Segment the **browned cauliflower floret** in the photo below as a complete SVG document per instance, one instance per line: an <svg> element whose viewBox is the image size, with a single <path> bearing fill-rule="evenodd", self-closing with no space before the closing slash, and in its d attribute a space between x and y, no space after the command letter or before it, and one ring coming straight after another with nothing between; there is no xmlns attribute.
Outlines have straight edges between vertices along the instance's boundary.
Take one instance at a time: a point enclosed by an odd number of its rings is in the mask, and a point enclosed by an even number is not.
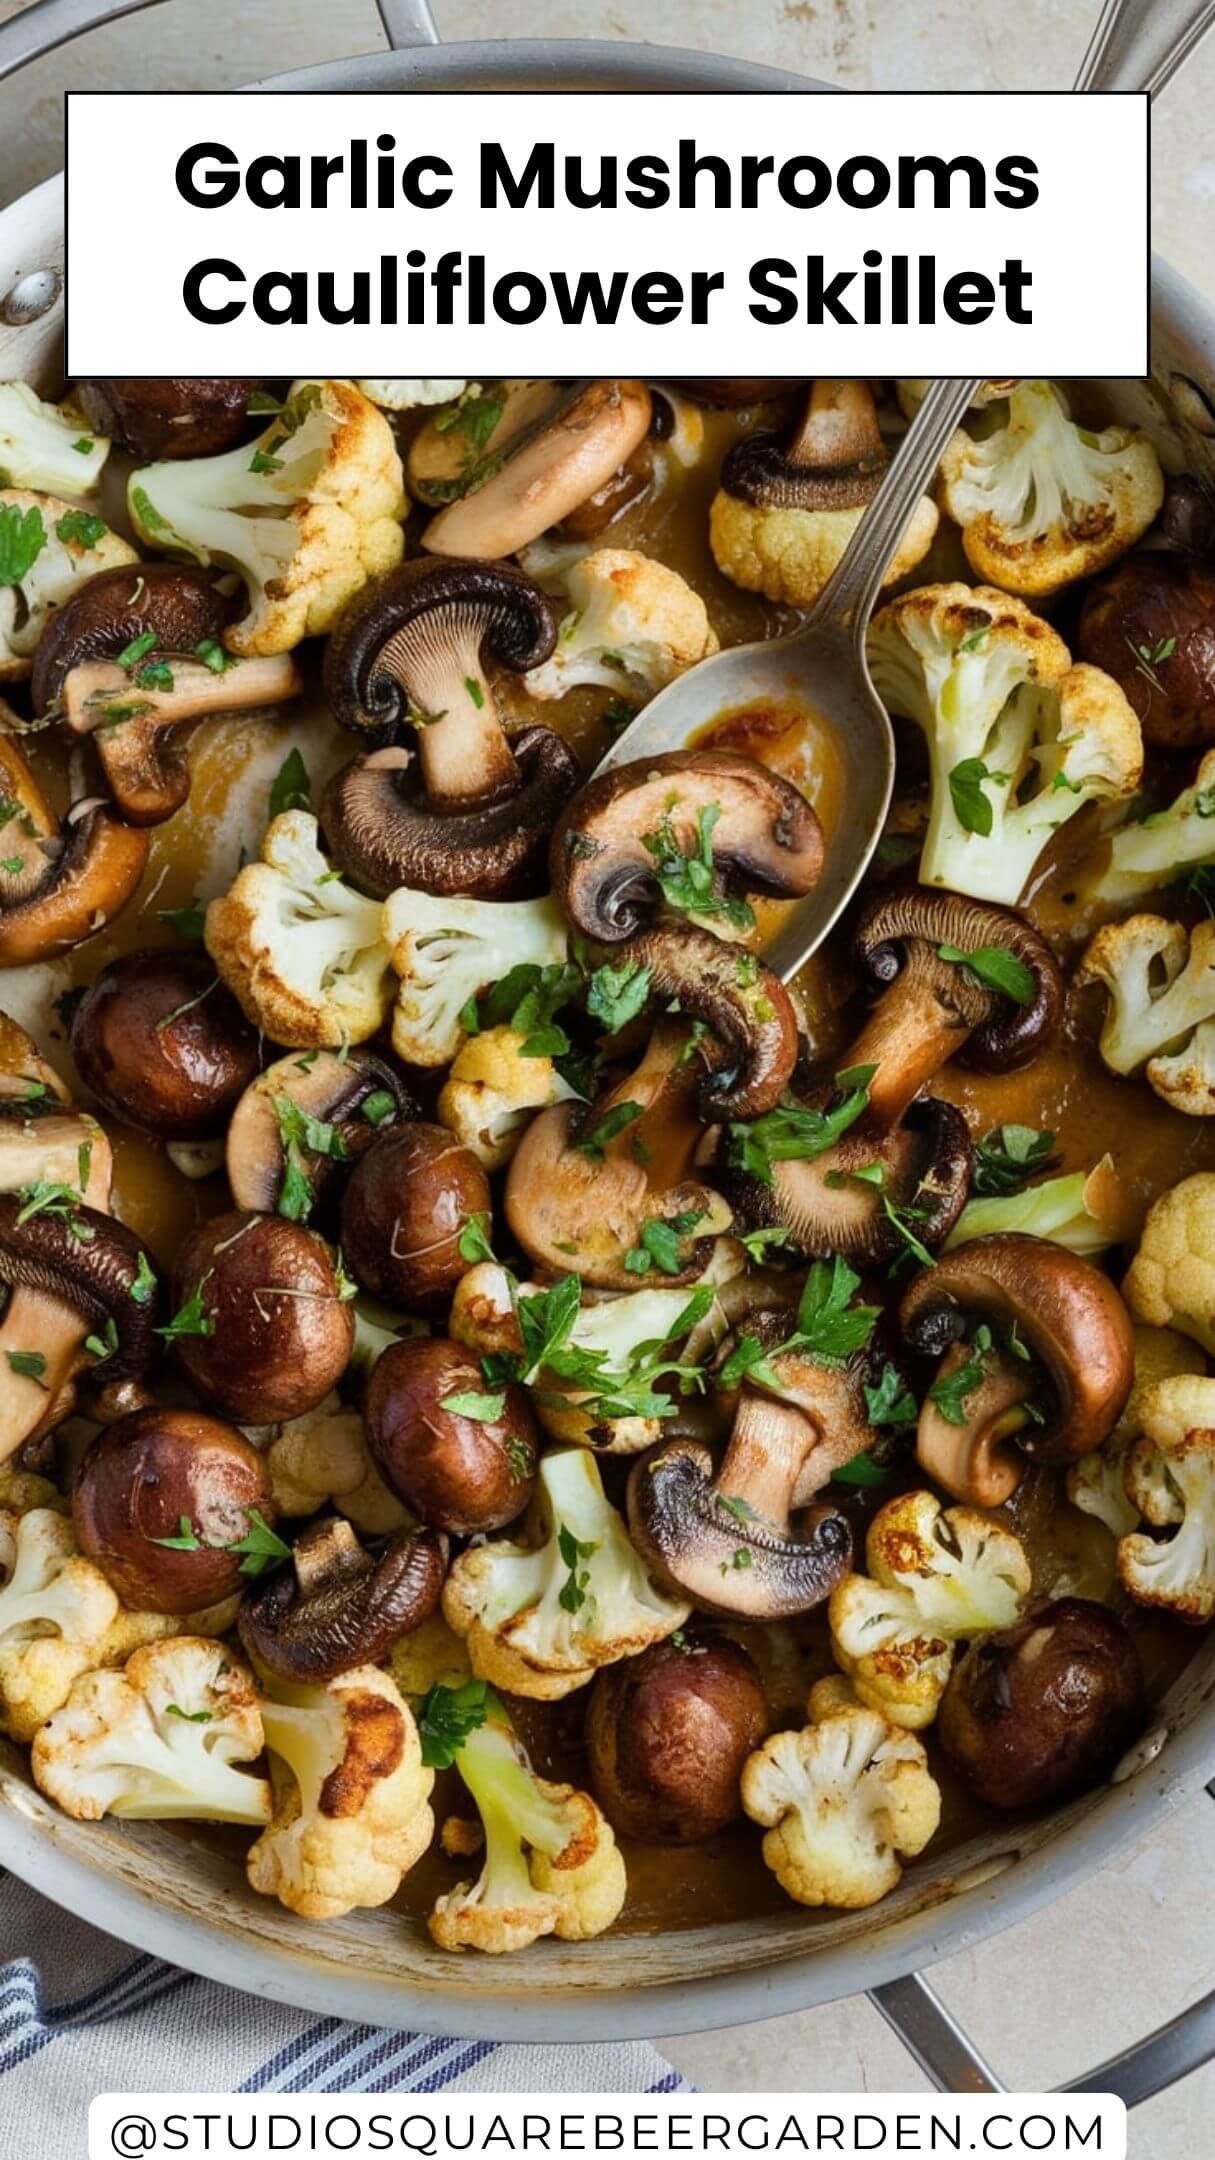
<svg viewBox="0 0 1215 2160"><path fill-rule="evenodd" d="M413 1518L382 1480L367 1450L360 1412L340 1406L335 1399L285 1424L269 1447L265 1458L277 1511L288 1518L312 1515L328 1502L366 1535L384 1536L409 1525Z"/></svg>
<svg viewBox="0 0 1215 2160"><path fill-rule="evenodd" d="M1185 1179L1160 1197L1149 1210L1136 1256L1123 1284L1123 1293L1134 1315L1153 1326L1174 1328L1193 1339L1210 1355L1215 1356L1215 1173L1203 1172Z"/></svg>
<svg viewBox="0 0 1215 2160"><path fill-rule="evenodd" d="M53 610L68 600L81 584L100 572L138 561L135 550L97 517L56 496L7 485L0 489L0 530L6 534L10 580L0 587L0 681L24 678L32 671L34 650Z"/></svg>
<svg viewBox="0 0 1215 2160"><path fill-rule="evenodd" d="M119 1600L101 1570L79 1555L70 1521L50 1509L36 1508L21 1516L0 1510L0 1567L6 1580L0 1592L0 1726L18 1740L27 1741L67 1699L75 1679L104 1662L107 1634L119 1613Z"/></svg>
<svg viewBox="0 0 1215 2160"><path fill-rule="evenodd" d="M1100 1040L1102 1060L1115 1072L1128 1075L1143 1066L1152 1089L1178 1111L1194 1116L1215 1116L1215 921L1200 921L1189 934L1182 925L1154 915L1141 914L1101 928L1087 946L1074 979L1078 985L1100 983L1108 993L1108 1006Z"/></svg>
<svg viewBox="0 0 1215 2160"><path fill-rule="evenodd" d="M613 689L626 695L648 698L719 647L702 599L675 570L658 561L629 549L600 549L573 563L562 582L571 609L562 620L558 642L551 659L525 676L528 695L541 700L562 698L573 688L587 685Z"/></svg>
<svg viewBox="0 0 1215 2160"><path fill-rule="evenodd" d="M1141 1409L1143 1437L1130 1448L1125 1471L1127 1496L1147 1524L1172 1534L1159 1539L1140 1532L1122 1537L1117 1550L1118 1577L1135 1602L1164 1609L1195 1625L1215 1618L1215 1378L1183 1376L1160 1381L1145 1392Z"/></svg>
<svg viewBox="0 0 1215 2160"><path fill-rule="evenodd" d="M486 1029L466 1040L458 1052L438 1098L438 1117L487 1169L500 1169L509 1161L533 1111L575 1098L575 1093L549 1056L525 1054L526 1038L506 1024Z"/></svg>
<svg viewBox="0 0 1215 2160"><path fill-rule="evenodd" d="M1199 1348L1173 1329L1139 1325L1134 1328L1135 1375L1131 1393L1117 1422L1101 1448L1075 1461L1067 1470L1067 1494L1073 1505L1100 1520L1115 1537L1126 1536L1137 1527L1139 1515L1126 1493L1125 1474L1128 1450L1143 1431L1143 1401L1159 1380L1205 1372L1205 1360Z"/></svg>

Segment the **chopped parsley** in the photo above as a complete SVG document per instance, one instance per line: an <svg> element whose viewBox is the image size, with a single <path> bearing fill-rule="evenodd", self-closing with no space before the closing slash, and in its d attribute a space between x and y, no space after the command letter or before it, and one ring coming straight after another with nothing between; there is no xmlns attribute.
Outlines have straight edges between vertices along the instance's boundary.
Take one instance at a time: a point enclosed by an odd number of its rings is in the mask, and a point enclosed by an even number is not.
<svg viewBox="0 0 1215 2160"><path fill-rule="evenodd" d="M830 1149L858 1119L869 1101L869 1086L877 1067L870 1065L851 1068L834 1075L839 1099L825 1110L806 1107L791 1100L751 1122L731 1122L727 1128L727 1159L733 1166L742 1169L770 1188L773 1183L772 1166L780 1161L813 1159Z"/></svg>
<svg viewBox="0 0 1215 2160"><path fill-rule="evenodd" d="M663 1273L673 1276L678 1275L687 1264L685 1242L702 1218L702 1210L685 1212L666 1219L652 1218L644 1222L639 1233L639 1245L626 1252L623 1265L630 1274L646 1275L656 1266Z"/></svg>
<svg viewBox="0 0 1215 2160"><path fill-rule="evenodd" d="M853 1303L861 1278L838 1253L830 1261L818 1259L810 1266L791 1333L776 1349L766 1349L753 1334L745 1333L719 1371L719 1386L730 1390L750 1375L778 1393L783 1386L771 1360L790 1354L801 1354L827 1365L839 1365L868 1345L880 1313L880 1307Z"/></svg>
<svg viewBox="0 0 1215 2160"><path fill-rule="evenodd" d="M957 763L949 773L949 788L955 815L962 829L986 838L992 834L994 816L992 803L984 788L984 781L1006 786L1009 775L992 772L980 757L970 757Z"/></svg>
<svg viewBox="0 0 1215 2160"><path fill-rule="evenodd" d="M644 1011L650 995L653 973L648 966L634 961L626 961L617 965L607 964L596 969L591 977L586 1000L588 1015L601 1023L608 1034L616 1034Z"/></svg>
<svg viewBox="0 0 1215 2160"><path fill-rule="evenodd" d="M568 1571L567 1577L558 1594L558 1602L562 1609L572 1614L579 1613L587 1602L590 1579L589 1569L583 1563L589 1561L598 1549L597 1541L579 1541L568 1527L563 1523L558 1525L558 1547L561 1559Z"/></svg>
<svg viewBox="0 0 1215 2160"><path fill-rule="evenodd" d="M310 1115L288 1094L277 1094L271 1100L278 1126L284 1161L284 1170L276 1205L278 1214L288 1220L306 1221L316 1198L312 1177L305 1157L310 1154L338 1161L346 1159L347 1148L341 1133L334 1124Z"/></svg>
<svg viewBox="0 0 1215 2160"><path fill-rule="evenodd" d="M452 1766L465 1739L486 1723L492 1699L488 1685L484 1680L470 1679L455 1687L440 1683L430 1689L418 1707L417 1722L424 1765L433 1769L444 1769Z"/></svg>
<svg viewBox="0 0 1215 2160"><path fill-rule="evenodd" d="M579 1151L600 1162L604 1161L606 1145L643 1115L643 1105L634 1101L624 1101L606 1111L573 1145Z"/></svg>
<svg viewBox="0 0 1215 2160"><path fill-rule="evenodd" d="M32 1350L17 1350L6 1352L6 1360L14 1374L29 1379L45 1391L44 1375L46 1370L46 1358L42 1353Z"/></svg>
<svg viewBox="0 0 1215 2160"><path fill-rule="evenodd" d="M212 1337L215 1332L215 1319L204 1309L202 1294L209 1276L202 1279L185 1303L166 1325L157 1329L157 1334L170 1343L182 1338L197 1337Z"/></svg>
<svg viewBox="0 0 1215 2160"><path fill-rule="evenodd" d="M299 748L295 747L290 752L276 774L269 793L269 816L271 820L293 809L311 809L311 783L307 768Z"/></svg>
<svg viewBox="0 0 1215 2160"><path fill-rule="evenodd" d="M494 1262L495 1257L489 1235L491 1224L491 1217L482 1210L471 1216L462 1228L458 1240L458 1251L461 1258L471 1266L483 1262Z"/></svg>
<svg viewBox="0 0 1215 2160"><path fill-rule="evenodd" d="M1003 1197L1019 1193L1032 1178L1056 1166L1058 1159L1053 1153L1056 1136L1051 1132L1016 1123L1007 1123L991 1129L978 1144L975 1154L974 1193L989 1197Z"/></svg>
<svg viewBox="0 0 1215 2160"><path fill-rule="evenodd" d="M1032 1003L1035 993L1035 982L1032 970L1009 949L994 946L980 947L968 952L950 944L943 944L937 947L938 957L948 963L959 966L981 985L1009 998L1016 1005L1023 1007Z"/></svg>
<svg viewBox="0 0 1215 2160"><path fill-rule="evenodd" d="M440 1399L439 1407L445 1411L478 1422L495 1422L502 1417L506 1398L504 1389L495 1392L461 1391Z"/></svg>
<svg viewBox="0 0 1215 2160"><path fill-rule="evenodd" d="M724 916L732 926L742 931L754 927L755 916L750 904L719 892L711 837L723 811L718 803L703 805L697 814L695 841L685 853L674 828L670 814L679 797L673 797L656 832L642 836L642 843L653 860L656 879L667 905L679 912L701 916Z"/></svg>
<svg viewBox="0 0 1215 2160"><path fill-rule="evenodd" d="M39 508L35 504L23 511L16 503L0 505L0 587L18 586L30 570L46 544L47 536Z"/></svg>
<svg viewBox="0 0 1215 2160"><path fill-rule="evenodd" d="M74 543L86 550L94 549L108 529L104 520L83 509L75 508L67 511L57 520L55 528L57 537L64 543Z"/></svg>

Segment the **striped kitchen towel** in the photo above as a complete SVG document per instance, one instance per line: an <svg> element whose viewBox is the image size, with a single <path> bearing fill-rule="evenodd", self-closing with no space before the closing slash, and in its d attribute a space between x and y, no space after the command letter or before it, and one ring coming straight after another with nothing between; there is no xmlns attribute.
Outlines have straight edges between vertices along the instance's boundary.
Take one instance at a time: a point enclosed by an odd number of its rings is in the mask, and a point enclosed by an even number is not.
<svg viewBox="0 0 1215 2160"><path fill-rule="evenodd" d="M685 2089L684 2082L648 2045L526 2046L451 2040L322 2018L228 1989L132 1951L44 1900L11 1875L0 1875L0 2154L27 2160L85 2160L87 2104L98 2091L345 2092L440 2091L667 2092Z"/></svg>

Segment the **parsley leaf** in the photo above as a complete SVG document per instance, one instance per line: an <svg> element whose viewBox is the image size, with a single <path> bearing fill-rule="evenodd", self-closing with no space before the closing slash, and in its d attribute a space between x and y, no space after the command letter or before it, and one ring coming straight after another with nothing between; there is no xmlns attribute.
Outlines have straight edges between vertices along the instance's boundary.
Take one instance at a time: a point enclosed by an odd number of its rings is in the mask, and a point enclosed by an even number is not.
<svg viewBox="0 0 1215 2160"><path fill-rule="evenodd" d="M1018 1193L1035 1176L1056 1166L1058 1159L1052 1152L1056 1139L1055 1133L1009 1122L992 1129L978 1144L975 1155L974 1192L981 1196L1001 1197Z"/></svg>
<svg viewBox="0 0 1215 2160"><path fill-rule="evenodd" d="M452 1766L465 1739L486 1723L491 1701L490 1689L484 1680L470 1679L455 1687L439 1683L428 1691L417 1711L417 1726L421 1744L423 1765L434 1769L444 1769Z"/></svg>
<svg viewBox="0 0 1215 2160"><path fill-rule="evenodd" d="M75 508L67 511L57 520L55 528L57 537L64 543L74 543L87 550L93 549L109 529L104 520L83 509Z"/></svg>
<svg viewBox="0 0 1215 2160"><path fill-rule="evenodd" d="M47 537L40 510L35 504L23 511L17 503L0 505L0 587L18 586L30 570L46 544Z"/></svg>
<svg viewBox="0 0 1215 2160"><path fill-rule="evenodd" d="M310 1115L288 1094L279 1094L271 1097L284 1157L284 1171L277 1202L277 1213L289 1221L306 1221L315 1199L312 1176L305 1158L309 1153L340 1161L346 1159L347 1149L341 1133L334 1124Z"/></svg>
<svg viewBox="0 0 1215 2160"><path fill-rule="evenodd" d="M884 1363L877 1385L865 1384L864 1393L867 1417L871 1425L901 1427L913 1424L917 1417L917 1404L914 1396L896 1367L888 1361Z"/></svg>
<svg viewBox="0 0 1215 2160"><path fill-rule="evenodd" d="M967 1421L966 1401L982 1384L985 1371L985 1361L994 1346L990 1327L979 1325L972 1338L970 1357L953 1371L937 1380L928 1390L928 1399L935 1404L946 1422L959 1427L964 1427Z"/></svg>
<svg viewBox="0 0 1215 2160"><path fill-rule="evenodd" d="M460 1233L458 1241L458 1251L461 1258L471 1266L483 1262L494 1262L495 1256L490 1239L491 1218L485 1211L479 1211L469 1218Z"/></svg>
<svg viewBox="0 0 1215 2160"><path fill-rule="evenodd" d="M890 1475L890 1466L879 1461L869 1451L863 1451L855 1457L832 1472L832 1482L853 1486L859 1489L879 1486L887 1481Z"/></svg>
<svg viewBox="0 0 1215 2160"><path fill-rule="evenodd" d="M603 1161L607 1144L643 1115L643 1105L632 1100L617 1104L603 1114L573 1145L578 1151L586 1154L596 1161Z"/></svg>
<svg viewBox="0 0 1215 2160"><path fill-rule="evenodd" d="M654 1265L662 1272L673 1276L679 1274L687 1263L684 1253L684 1242L702 1218L703 1210L685 1212L668 1219L652 1218L644 1222L639 1233L639 1245L625 1254L624 1267L630 1274L645 1275Z"/></svg>
<svg viewBox="0 0 1215 2160"><path fill-rule="evenodd" d="M188 1337L212 1337L215 1332L215 1319L204 1310L202 1294L209 1275L202 1279L186 1302L166 1325L157 1329L156 1333L169 1342Z"/></svg>
<svg viewBox="0 0 1215 2160"><path fill-rule="evenodd" d="M271 787L269 797L269 816L271 820L291 809L311 809L311 785L309 775L301 751L297 747L292 749L277 773Z"/></svg>
<svg viewBox="0 0 1215 2160"><path fill-rule="evenodd" d="M967 953L948 943L937 947L939 957L947 962L961 967L982 985L1007 997L1019 1007L1031 1004L1035 993L1035 982L1032 970L1011 951L1002 947L981 947Z"/></svg>
<svg viewBox="0 0 1215 2160"><path fill-rule="evenodd" d="M6 1351L6 1360L14 1374L32 1380L46 1391L43 1379L46 1368L46 1359L44 1354L31 1350Z"/></svg>
<svg viewBox="0 0 1215 2160"><path fill-rule="evenodd" d="M504 1390L491 1393L474 1391L458 1392L440 1399L439 1406L444 1411L479 1422L495 1422L502 1416L506 1398Z"/></svg>
<svg viewBox="0 0 1215 2160"><path fill-rule="evenodd" d="M963 830L988 838L993 830L994 815L992 803L984 789L983 782L1003 777L992 774L982 758L970 757L957 763L949 773L949 788L955 816Z"/></svg>
<svg viewBox="0 0 1215 2160"><path fill-rule="evenodd" d="M857 1066L834 1076L839 1099L826 1110L808 1108L791 1100L749 1123L731 1122L727 1128L727 1158L732 1165L748 1172L770 1188L773 1183L772 1166L779 1161L812 1159L829 1150L860 1116L869 1101L869 1085L877 1066Z"/></svg>
<svg viewBox="0 0 1215 2160"><path fill-rule="evenodd" d="M642 836L642 843L653 860L656 879L667 904L679 912L704 916L725 916L734 927L743 930L754 927L754 910L745 902L717 891L717 876L711 837L723 811L717 803L704 804L697 813L695 841L685 853L672 823L670 812L679 798L674 797L656 832Z"/></svg>
<svg viewBox="0 0 1215 2160"><path fill-rule="evenodd" d="M158 919L169 924L182 939L188 942L200 943L204 937L205 919L205 906L196 900L179 908L158 910Z"/></svg>
<svg viewBox="0 0 1215 2160"><path fill-rule="evenodd" d="M652 972L649 967L635 961L626 961L617 965L607 964L596 969L591 977L586 1003L589 1015L601 1023L609 1034L618 1033L645 1009L651 990Z"/></svg>
<svg viewBox="0 0 1215 2160"><path fill-rule="evenodd" d="M589 1560L598 1549L597 1541L579 1541L564 1523L558 1525L558 1547L561 1558L568 1571L568 1577L558 1594L558 1602L562 1609L572 1614L578 1613L587 1602L590 1574L588 1569L581 1564Z"/></svg>
<svg viewBox="0 0 1215 2160"><path fill-rule="evenodd" d="M235 1541L223 1549L242 1556L239 1573L249 1577L258 1577L277 1562L291 1559L292 1548L272 1530L256 1508L248 1508L245 1512L249 1528L244 1538Z"/></svg>

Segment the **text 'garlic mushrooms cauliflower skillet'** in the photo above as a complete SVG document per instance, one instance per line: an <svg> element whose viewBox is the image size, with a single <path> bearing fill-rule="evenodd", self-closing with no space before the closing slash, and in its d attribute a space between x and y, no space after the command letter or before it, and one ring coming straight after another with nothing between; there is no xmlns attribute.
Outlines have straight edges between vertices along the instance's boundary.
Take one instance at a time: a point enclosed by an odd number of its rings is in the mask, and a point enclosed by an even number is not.
<svg viewBox="0 0 1215 2160"><path fill-rule="evenodd" d="M764 960L785 912L830 877L847 807L830 728L791 698L714 714L683 748L595 773L606 748L653 695L712 652L784 630L840 562L922 386L835 381L86 381L59 405L0 384L0 1723L44 1797L79 1822L158 1823L240 1844L250 1894L275 1900L300 1941L363 1909L442 1952L544 1958L613 1927L755 1920L757 1859L804 1918L924 1897L972 1840L1108 1779L1215 1615L1215 944L1210 497L1069 385L986 383L906 530L869 648L898 742L891 820L853 907L792 983ZM973 565L974 579L927 583L932 563Z"/></svg>

